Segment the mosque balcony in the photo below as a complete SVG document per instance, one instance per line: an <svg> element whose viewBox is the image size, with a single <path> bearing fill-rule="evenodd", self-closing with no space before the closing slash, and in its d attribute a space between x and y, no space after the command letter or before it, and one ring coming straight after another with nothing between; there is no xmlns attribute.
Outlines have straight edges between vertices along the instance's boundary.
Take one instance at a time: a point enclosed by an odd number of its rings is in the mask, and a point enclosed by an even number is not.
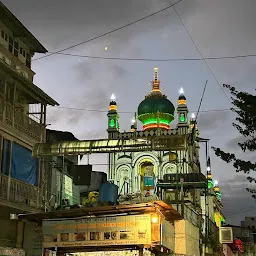
<svg viewBox="0 0 256 256"><path fill-rule="evenodd" d="M39 192L37 187L18 180L9 177L5 175L0 174L0 205L9 207L23 211L28 212L32 211L38 208L38 203L37 199L38 199Z"/></svg>
<svg viewBox="0 0 256 256"><path fill-rule="evenodd" d="M32 145L35 143L40 141L42 135L43 129L42 125L35 119L33 119L26 113L24 109L24 105L19 104L19 103L6 100L6 95L0 93L0 126L1 130L8 132L10 134L19 138L24 138L28 143Z"/></svg>

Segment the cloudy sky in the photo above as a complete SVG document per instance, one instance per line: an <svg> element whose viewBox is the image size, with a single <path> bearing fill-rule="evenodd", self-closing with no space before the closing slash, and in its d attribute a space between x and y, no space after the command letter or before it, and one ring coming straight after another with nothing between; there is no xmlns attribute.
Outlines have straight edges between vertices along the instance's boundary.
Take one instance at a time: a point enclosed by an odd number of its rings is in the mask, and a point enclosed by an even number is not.
<svg viewBox="0 0 256 256"><path fill-rule="evenodd" d="M59 55L33 61L33 69L36 73L35 83L58 101L63 108L49 107L47 123L52 124L50 128L71 131L78 139L98 138L106 136L107 121L106 114L108 108L110 93L116 93L118 108L121 113L120 122L122 130L129 130L131 119L139 104L150 90L150 82L153 77L153 67L158 66L163 91L176 106L180 86L184 88L190 112L197 110L204 85L207 79L208 83L201 110L208 112L200 112L198 121L201 137L211 138L211 145L239 153L236 143L242 139L232 126L234 115L229 111L210 111L230 108L230 103L211 73L203 61L178 61L168 62L107 60L83 58ZM1 0L41 42L51 52L79 43L136 20L170 5L170 1L166 0L157 1L153 0L78 0L72 1L64 0L44 1L22 0ZM175 7L197 46L204 57L214 57L256 54L255 0L182 0ZM171 8L138 23L88 43L64 52L74 54L107 57L160 59L185 58L200 58L200 54L194 45L174 10ZM232 167L222 162L211 153L214 180L219 180L223 197L223 201L228 222L237 224L246 216L255 215L256 205L245 190L247 184L244 174L236 174ZM251 92L255 89L256 79L255 73L256 65L256 57L210 60L206 61L220 84L232 84L238 89ZM96 165L94 170L106 170L106 156L98 156L91 159ZM69 110L64 107L99 111ZM37 54L34 59L43 56ZM202 155L204 154L204 146L202 146ZM206 160L202 157L202 165ZM248 155L249 160L254 155Z"/></svg>

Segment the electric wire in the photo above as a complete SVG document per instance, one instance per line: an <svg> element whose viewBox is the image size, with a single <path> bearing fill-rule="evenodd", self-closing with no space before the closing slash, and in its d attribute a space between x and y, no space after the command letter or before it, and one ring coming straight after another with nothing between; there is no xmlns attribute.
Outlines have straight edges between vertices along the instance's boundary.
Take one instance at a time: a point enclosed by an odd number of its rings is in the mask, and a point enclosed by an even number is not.
<svg viewBox="0 0 256 256"><path fill-rule="evenodd" d="M175 6L172 6L172 7L180 21L187 33L190 38L196 49L200 55L203 61L210 72L221 89L225 96L231 104L231 101L229 97L227 95L225 91L219 82L217 78L211 69L204 57L197 45L193 39L186 26L176 9ZM172 3L171 1L168 2Z"/></svg>
<svg viewBox="0 0 256 256"><path fill-rule="evenodd" d="M250 209L238 212L229 214L224 214L226 218L227 217L238 215L242 213L247 213L248 212L255 211L256 209L256 208L251 208L253 209Z"/></svg>
<svg viewBox="0 0 256 256"><path fill-rule="evenodd" d="M85 55L68 53L57 52L59 53L53 52L48 52L51 53L67 56L73 57L84 58L92 59L109 60L131 61L135 61L152 62L172 62L191 61L201 61L204 59L200 58L169 58L165 59L157 58L156 59L152 58L138 58L118 57L107 57L101 56ZM229 56L209 57L205 57L204 60L215 60L230 59L234 59L252 57L256 57L256 54L250 54L246 55L241 55Z"/></svg>
<svg viewBox="0 0 256 256"><path fill-rule="evenodd" d="M202 95L200 101L198 109L196 115L195 121L197 121L197 120L201 106L204 96L208 81L209 80L207 80L204 87Z"/></svg>
<svg viewBox="0 0 256 256"><path fill-rule="evenodd" d="M48 106L48 107L56 109L62 109L78 111L93 112L108 113L108 111L106 110L89 109L81 108L67 107L55 106ZM220 109L204 110L200 110L199 113L204 113L217 112L232 111L232 110L228 108L226 109ZM118 111L118 113L129 114L134 114L134 111ZM190 112L195 112L193 111L192 111Z"/></svg>
<svg viewBox="0 0 256 256"><path fill-rule="evenodd" d="M67 47L62 49L40 57L33 60L34 61L52 56L59 53L76 47L82 45L100 38L113 33L114 32L118 31L135 24L140 22L141 21L151 17L160 13L166 10L171 8L179 3L184 0L180 0L175 3L170 5L169 5L166 7L150 14L139 19L122 26L104 33L100 35L94 37L90 39L84 41Z"/></svg>

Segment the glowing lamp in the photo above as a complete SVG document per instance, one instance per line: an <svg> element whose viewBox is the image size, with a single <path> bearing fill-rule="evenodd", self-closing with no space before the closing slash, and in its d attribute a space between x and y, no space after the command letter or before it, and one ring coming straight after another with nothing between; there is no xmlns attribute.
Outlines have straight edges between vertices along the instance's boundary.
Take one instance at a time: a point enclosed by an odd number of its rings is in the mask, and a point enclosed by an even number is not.
<svg viewBox="0 0 256 256"><path fill-rule="evenodd" d="M184 93L184 91L182 87L181 87L179 91L179 94L183 95Z"/></svg>
<svg viewBox="0 0 256 256"><path fill-rule="evenodd" d="M195 113L192 113L191 115L191 119L195 119L196 118Z"/></svg>
<svg viewBox="0 0 256 256"><path fill-rule="evenodd" d="M209 167L208 165L206 170L208 171L211 171L210 165Z"/></svg>
<svg viewBox="0 0 256 256"><path fill-rule="evenodd" d="M110 101L115 101L116 98L114 94L112 92L110 99L112 100Z"/></svg>
<svg viewBox="0 0 256 256"><path fill-rule="evenodd" d="M155 216L152 216L151 220L153 224L156 224L158 221L158 216L154 215Z"/></svg>
<svg viewBox="0 0 256 256"><path fill-rule="evenodd" d="M131 121L132 125L135 124L136 121L134 117Z"/></svg>
<svg viewBox="0 0 256 256"><path fill-rule="evenodd" d="M218 186L218 181L216 179L214 182L214 186Z"/></svg>

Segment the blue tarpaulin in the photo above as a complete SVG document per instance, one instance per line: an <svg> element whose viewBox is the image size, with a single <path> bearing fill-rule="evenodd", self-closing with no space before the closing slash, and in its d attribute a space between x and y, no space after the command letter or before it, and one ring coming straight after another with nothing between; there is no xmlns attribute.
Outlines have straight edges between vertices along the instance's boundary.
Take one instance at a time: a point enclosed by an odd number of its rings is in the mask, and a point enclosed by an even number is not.
<svg viewBox="0 0 256 256"><path fill-rule="evenodd" d="M24 181L28 183L36 186L37 184L38 163L37 159L32 157L32 152L29 150L15 143L13 143L12 152L12 160L11 173L11 177L12 177L19 180Z"/></svg>

